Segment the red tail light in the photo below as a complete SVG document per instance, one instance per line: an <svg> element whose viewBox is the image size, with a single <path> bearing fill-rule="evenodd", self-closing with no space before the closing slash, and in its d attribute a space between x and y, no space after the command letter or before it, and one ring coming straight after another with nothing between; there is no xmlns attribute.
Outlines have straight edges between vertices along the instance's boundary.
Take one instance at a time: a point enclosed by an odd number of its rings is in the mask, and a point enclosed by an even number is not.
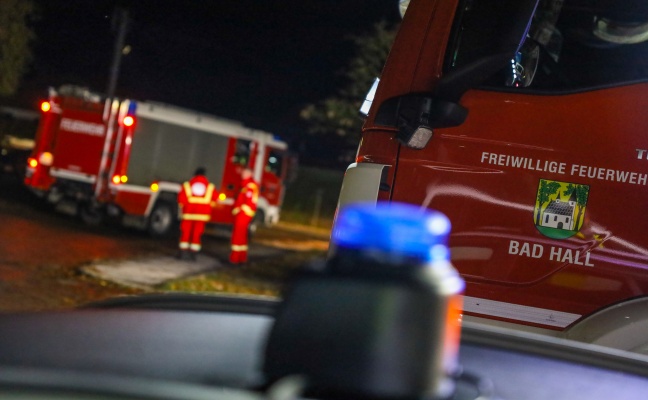
<svg viewBox="0 0 648 400"><path fill-rule="evenodd" d="M51 104L47 101L45 101L41 103L41 109L43 112L47 112L51 110Z"/></svg>

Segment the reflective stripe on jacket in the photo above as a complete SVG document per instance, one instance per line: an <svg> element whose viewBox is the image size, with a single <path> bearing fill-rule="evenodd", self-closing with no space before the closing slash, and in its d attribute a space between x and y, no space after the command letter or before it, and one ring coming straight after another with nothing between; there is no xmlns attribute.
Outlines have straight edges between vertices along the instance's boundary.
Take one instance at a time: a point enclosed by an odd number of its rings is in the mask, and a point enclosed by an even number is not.
<svg viewBox="0 0 648 400"><path fill-rule="evenodd" d="M209 182L205 176L199 175L193 177L189 182L183 182L182 189L178 195L178 203L180 211L180 218L184 220L203 221L208 222L211 218L212 203L217 199L218 195L213 184Z"/></svg>
<svg viewBox="0 0 648 400"><path fill-rule="evenodd" d="M253 179L248 179L243 182L243 186L235 202L232 212L233 215L237 215L242 211L246 215L250 217L255 216L259 194L259 186Z"/></svg>

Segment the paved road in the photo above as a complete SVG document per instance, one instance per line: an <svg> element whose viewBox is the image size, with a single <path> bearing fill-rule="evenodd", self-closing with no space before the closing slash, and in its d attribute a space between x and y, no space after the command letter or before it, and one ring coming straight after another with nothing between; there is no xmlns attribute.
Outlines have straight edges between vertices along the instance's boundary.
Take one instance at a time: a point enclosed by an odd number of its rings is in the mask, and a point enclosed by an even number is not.
<svg viewBox="0 0 648 400"><path fill-rule="evenodd" d="M0 311L17 311L67 308L117 295L137 293L150 289L169 279L223 268L220 260L226 260L229 252L229 239L227 233L214 231L204 238L203 252L197 263L181 262L174 259L177 243L175 238L153 239L141 232L114 226L88 227L74 217L56 213L25 190L19 182L6 176L0 176ZM323 252L326 247L326 234L299 230L295 227L284 226L278 229L264 229L259 232L251 248L250 259L258 263L270 259L275 265L292 252L306 250Z"/></svg>

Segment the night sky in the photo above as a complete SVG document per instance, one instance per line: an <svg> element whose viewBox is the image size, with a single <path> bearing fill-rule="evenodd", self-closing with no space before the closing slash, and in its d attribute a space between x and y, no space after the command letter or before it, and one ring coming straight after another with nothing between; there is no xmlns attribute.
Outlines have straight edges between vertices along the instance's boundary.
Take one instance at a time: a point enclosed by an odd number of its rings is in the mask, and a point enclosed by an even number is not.
<svg viewBox="0 0 648 400"><path fill-rule="evenodd" d="M133 50L123 58L116 94L142 100L159 101L242 121L248 126L269 131L290 140L305 133L298 115L303 105L320 100L334 93L344 82L342 74L351 54L352 44L347 37L369 31L374 23L382 19L392 22L398 21L398 0L133 0L119 2L129 9L131 23L126 42ZM37 37L34 48L35 58L29 71L24 78L20 94L23 104L45 94L47 87L70 83L87 86L96 91L105 93L116 32L110 28L116 1L100 0L36 0L40 8L40 19L33 24Z"/></svg>

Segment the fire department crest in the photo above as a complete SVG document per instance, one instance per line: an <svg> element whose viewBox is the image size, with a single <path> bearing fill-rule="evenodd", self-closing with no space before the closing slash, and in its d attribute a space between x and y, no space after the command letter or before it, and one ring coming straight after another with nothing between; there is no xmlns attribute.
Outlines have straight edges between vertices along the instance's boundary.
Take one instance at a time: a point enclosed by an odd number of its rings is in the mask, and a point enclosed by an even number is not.
<svg viewBox="0 0 648 400"><path fill-rule="evenodd" d="M576 234L582 228L589 192L589 186L586 185L541 179L538 187L534 212L534 219L535 225L539 232L548 237L555 239L563 239L568 238Z"/></svg>

